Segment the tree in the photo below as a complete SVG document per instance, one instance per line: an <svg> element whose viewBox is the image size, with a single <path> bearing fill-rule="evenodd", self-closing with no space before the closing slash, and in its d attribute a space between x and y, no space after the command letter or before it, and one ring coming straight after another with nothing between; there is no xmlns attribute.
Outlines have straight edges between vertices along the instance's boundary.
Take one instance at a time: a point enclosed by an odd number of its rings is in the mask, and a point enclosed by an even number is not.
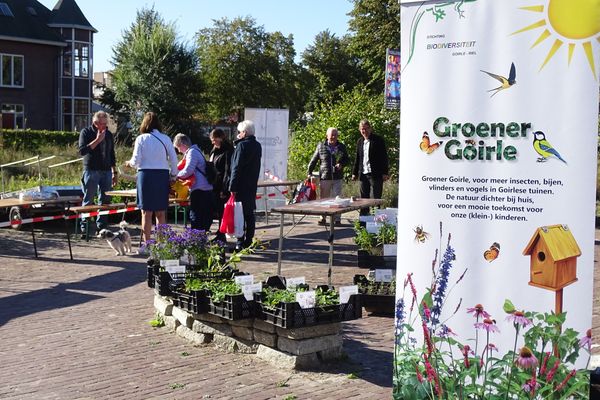
<svg viewBox="0 0 600 400"><path fill-rule="evenodd" d="M309 77L308 82L308 90L309 96L307 110L313 110L320 102L338 100L342 92L350 90L360 82L365 80L365 74L358 67L358 59L348 51L349 37L338 38L327 29L316 35L314 42L302 54L302 63L306 67Z"/></svg>
<svg viewBox="0 0 600 400"><path fill-rule="evenodd" d="M178 131L190 125L190 121L197 109L202 88L198 73L198 60L194 51L178 40L174 23L166 23L154 9L143 9L137 12L136 20L123 34L123 39L113 47L113 59L112 86L103 97L110 108L127 113L135 126L139 125L141 117L145 111L154 111L159 115L164 125Z"/></svg>
<svg viewBox="0 0 600 400"><path fill-rule="evenodd" d="M226 18L214 21L213 27L201 29L197 34L197 52L200 62L200 74L207 88L203 98L207 108L207 116L212 120L222 120L233 114L239 114L244 107L269 107L290 108L292 116L301 104L299 80L300 68L294 61L295 54L292 35L284 37L280 32L268 33L250 17L242 18L238 17L230 21Z"/></svg>
<svg viewBox="0 0 600 400"><path fill-rule="evenodd" d="M299 123L294 123L292 127L292 135L289 148L288 177L297 179L305 177L308 164L318 142L324 140L326 132L328 127L336 127L339 132L339 138L347 147L351 162L353 162L356 149L356 144L360 134L357 128L361 119L368 119L375 133L382 136L385 140L390 162L390 174L397 179L397 163L399 151L399 140L398 131L399 119L396 111L382 109L382 94L370 94L363 85L357 85L352 91L344 92L339 101L322 103L314 112L311 119L303 126ZM351 174L350 168L345 168L346 178Z"/></svg>
<svg viewBox="0 0 600 400"><path fill-rule="evenodd" d="M355 33L351 38L350 51L359 58L361 67L365 70L370 78L368 86L374 93L382 94L384 85L384 77L386 48L400 49L400 8L398 0L353 0L355 8L348 14L352 17L349 22L349 30Z"/></svg>

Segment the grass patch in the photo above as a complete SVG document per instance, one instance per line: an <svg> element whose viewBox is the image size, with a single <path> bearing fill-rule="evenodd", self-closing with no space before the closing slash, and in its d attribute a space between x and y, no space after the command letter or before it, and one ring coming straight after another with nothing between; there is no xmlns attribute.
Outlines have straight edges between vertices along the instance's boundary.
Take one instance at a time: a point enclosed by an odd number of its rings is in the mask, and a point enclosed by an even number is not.
<svg viewBox="0 0 600 400"><path fill-rule="evenodd" d="M174 390L181 389L185 388L186 385L185 384L177 383L172 383L174 384L170 384L169 387Z"/></svg>

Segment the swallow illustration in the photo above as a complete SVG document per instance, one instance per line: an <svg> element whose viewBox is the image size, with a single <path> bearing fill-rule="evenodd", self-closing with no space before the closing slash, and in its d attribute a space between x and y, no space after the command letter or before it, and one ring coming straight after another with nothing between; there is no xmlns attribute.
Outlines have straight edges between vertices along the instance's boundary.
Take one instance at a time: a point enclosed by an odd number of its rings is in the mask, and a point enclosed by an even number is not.
<svg viewBox="0 0 600 400"><path fill-rule="evenodd" d="M506 89L510 88L512 85L516 84L516 69L514 63L511 63L511 66L508 78L482 70L480 71L485 73L491 77L501 82L501 86L493 89L488 90L488 92L495 92L489 97L492 97L500 91Z"/></svg>
<svg viewBox="0 0 600 400"><path fill-rule="evenodd" d="M534 131L534 137L533 146L535 150L541 157L536 160L539 162L545 162L549 156L554 156L566 164L566 162L561 156L555 148L546 140L545 135L542 131Z"/></svg>

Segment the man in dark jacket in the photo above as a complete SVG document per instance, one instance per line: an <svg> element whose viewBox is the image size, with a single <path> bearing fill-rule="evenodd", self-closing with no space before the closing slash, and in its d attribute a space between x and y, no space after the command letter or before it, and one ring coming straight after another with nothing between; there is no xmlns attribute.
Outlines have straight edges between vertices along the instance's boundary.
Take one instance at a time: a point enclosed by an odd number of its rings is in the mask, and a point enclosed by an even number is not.
<svg viewBox="0 0 600 400"><path fill-rule="evenodd" d="M236 251L249 246L253 241L255 230L255 217L257 184L261 166L262 148L260 144L255 137L255 132L254 123L248 119L238 124L238 139L234 142L235 146L231 161L229 191L235 195L236 201L242 202L245 226L244 229L244 236L237 239L236 247Z"/></svg>
<svg viewBox="0 0 600 400"><path fill-rule="evenodd" d="M107 129L108 117L107 113L103 111L97 111L93 117L93 122L91 126L84 129L80 132L79 143L79 153L83 158L83 173L81 181L83 194L82 206L92 204L97 192L98 194L98 204L109 204L111 200L106 194L117 181L118 174L115 167L116 161L113 136L111 132ZM99 230L107 227L107 215L99 216L96 223ZM83 217L81 220L81 232L86 235L86 222Z"/></svg>
<svg viewBox="0 0 600 400"><path fill-rule="evenodd" d="M352 179L356 181L357 177L360 181L360 198L370 198L371 187L374 199L381 199L383 190L383 182L389 179L389 162L385 143L383 138L373 133L369 121L365 119L360 121L359 128L361 135L357 143L356 150L356 157L354 162ZM369 208L360 209L360 215L369 215Z"/></svg>
<svg viewBox="0 0 600 400"><path fill-rule="evenodd" d="M342 192L343 167L348 163L348 156L346 148L344 144L338 141L338 129L331 127L327 130L325 141L319 142L308 167L308 176L310 177L317 161L320 161L320 198L327 198L341 196ZM327 219L323 216L318 224L325 224ZM336 223L340 224L340 217L338 214Z"/></svg>

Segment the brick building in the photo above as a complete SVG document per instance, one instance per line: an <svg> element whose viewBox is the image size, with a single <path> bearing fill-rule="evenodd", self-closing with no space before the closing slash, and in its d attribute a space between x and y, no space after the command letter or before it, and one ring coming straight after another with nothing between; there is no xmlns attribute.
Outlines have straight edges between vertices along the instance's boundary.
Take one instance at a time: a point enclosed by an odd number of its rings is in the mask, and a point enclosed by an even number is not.
<svg viewBox="0 0 600 400"><path fill-rule="evenodd" d="M50 10L36 0L0 0L0 105L1 127L7 129L18 129L79 130L91 123L91 104L93 97L93 36L96 30L88 21L74 0L58 0L54 8Z"/></svg>

